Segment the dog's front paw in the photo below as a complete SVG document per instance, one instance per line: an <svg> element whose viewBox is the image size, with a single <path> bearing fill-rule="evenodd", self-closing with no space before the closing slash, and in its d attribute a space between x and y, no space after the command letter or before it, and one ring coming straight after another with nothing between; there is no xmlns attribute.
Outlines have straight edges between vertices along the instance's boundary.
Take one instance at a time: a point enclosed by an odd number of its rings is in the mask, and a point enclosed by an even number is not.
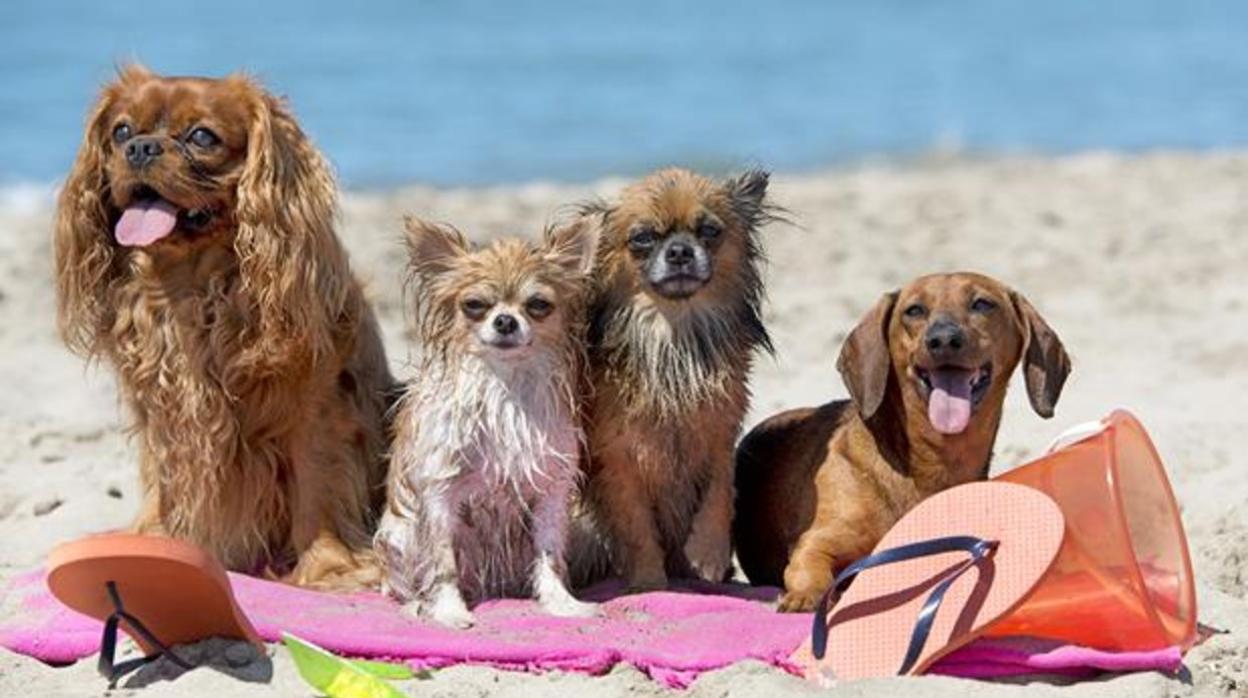
<svg viewBox="0 0 1248 698"><path fill-rule="evenodd" d="M563 617L586 618L599 617L603 615L599 605L577 600L569 595L563 598L543 600L541 604L542 608L548 613L555 616Z"/></svg>
<svg viewBox="0 0 1248 698"><path fill-rule="evenodd" d="M695 526L683 549L686 558L693 573L699 578L709 582L717 583L725 581L732 564L731 540L727 528L718 528L706 525L704 521L702 526Z"/></svg>
<svg viewBox="0 0 1248 698"><path fill-rule="evenodd" d="M413 620L424 621L429 619L428 607L427 602L420 600L413 600L403 604L400 608L400 613L404 616Z"/></svg>
<svg viewBox="0 0 1248 698"><path fill-rule="evenodd" d="M727 540L719 544L690 545L687 550L688 561L693 571L699 578L709 582L717 583L725 581L731 568L731 550Z"/></svg>
<svg viewBox="0 0 1248 698"><path fill-rule="evenodd" d="M451 628L466 629L472 627L475 623L474 616L467 606L461 594L455 586L447 584L438 589L428 607L428 617L438 623Z"/></svg>
<svg viewBox="0 0 1248 698"><path fill-rule="evenodd" d="M461 608L440 608L436 607L431 610L431 620L447 627L458 629L467 629L472 627L475 623L475 618L470 610L465 607Z"/></svg>
<svg viewBox="0 0 1248 698"><path fill-rule="evenodd" d="M790 591L786 590L779 599L777 607L778 612L786 613L809 612L814 610L819 600L819 594L810 592L800 591Z"/></svg>
<svg viewBox="0 0 1248 698"><path fill-rule="evenodd" d="M635 570L629 576L627 582L627 589L629 593L639 593L662 590L666 589L668 581L665 571L661 568L642 568Z"/></svg>

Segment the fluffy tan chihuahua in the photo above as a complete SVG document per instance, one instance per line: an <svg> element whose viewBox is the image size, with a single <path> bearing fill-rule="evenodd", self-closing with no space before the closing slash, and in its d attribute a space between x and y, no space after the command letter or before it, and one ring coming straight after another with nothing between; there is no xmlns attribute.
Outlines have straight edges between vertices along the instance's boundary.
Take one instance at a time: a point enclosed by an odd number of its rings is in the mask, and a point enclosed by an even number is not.
<svg viewBox="0 0 1248 698"><path fill-rule="evenodd" d="M474 249L453 229L409 219L407 225L417 326L422 352L417 375L400 403L390 472L388 504L376 537L387 593L405 603L405 612L454 627L469 627L474 620L468 604L501 596L535 596L546 610L557 615L592 615L596 607L576 600L567 590L565 554L569 512L580 474L579 455L584 440L577 419L576 395L582 368L585 284L595 248L592 226L579 222L547 233L541 245L508 238Z"/></svg>

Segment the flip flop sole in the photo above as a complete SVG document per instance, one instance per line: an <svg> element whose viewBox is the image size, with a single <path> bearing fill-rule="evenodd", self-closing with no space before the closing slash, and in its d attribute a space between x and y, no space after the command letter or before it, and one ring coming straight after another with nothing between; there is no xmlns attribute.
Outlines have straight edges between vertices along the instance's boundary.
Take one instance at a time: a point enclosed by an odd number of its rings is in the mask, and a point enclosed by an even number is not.
<svg viewBox="0 0 1248 698"><path fill-rule="evenodd" d="M967 570L950 585L933 621L931 632L909 674L920 674L934 661L981 635L988 627L1020 605L1051 567L1064 537L1064 519L1055 501L1030 487L999 482L977 482L958 486L929 497L906 514L879 542L874 553L949 535L971 536L1000 542L994 553ZM969 559L966 552L947 552L886 564L861 571L828 615L828 648L822 660L814 659L809 640L793 656L806 670L807 677L820 683L896 675L904 662L918 616L933 589Z"/></svg>
<svg viewBox="0 0 1248 698"><path fill-rule="evenodd" d="M148 628L157 639L169 646L212 637L238 638L262 647L260 638L235 601L229 579L220 564L206 552L191 544L167 538L129 534L104 534L81 539L57 546L49 555L47 583L54 596L71 609L103 621L114 609L106 585L113 581L126 610ZM157 649L122 621L120 626L149 654Z"/></svg>

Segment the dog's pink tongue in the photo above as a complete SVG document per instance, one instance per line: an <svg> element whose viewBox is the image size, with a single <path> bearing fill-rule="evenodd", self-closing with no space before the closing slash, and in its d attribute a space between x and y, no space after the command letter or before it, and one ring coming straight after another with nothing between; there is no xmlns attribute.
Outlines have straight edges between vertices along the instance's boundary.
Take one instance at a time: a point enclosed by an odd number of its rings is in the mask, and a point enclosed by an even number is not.
<svg viewBox="0 0 1248 698"><path fill-rule="evenodd" d="M136 202L127 207L115 226L115 238L120 245L140 247L148 245L169 235L176 225L177 208L163 199L155 199L150 201Z"/></svg>
<svg viewBox="0 0 1248 698"><path fill-rule="evenodd" d="M959 434L965 430L969 422L972 407L971 403L972 385L975 374L972 370L943 368L930 371L931 392L929 398L929 420L935 429L944 434Z"/></svg>

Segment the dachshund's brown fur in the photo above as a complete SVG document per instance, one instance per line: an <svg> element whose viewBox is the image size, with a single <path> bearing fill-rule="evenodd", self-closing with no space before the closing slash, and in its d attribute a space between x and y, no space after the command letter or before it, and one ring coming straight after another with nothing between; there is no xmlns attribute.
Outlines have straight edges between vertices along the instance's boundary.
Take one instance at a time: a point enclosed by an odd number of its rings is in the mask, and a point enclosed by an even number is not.
<svg viewBox="0 0 1248 698"><path fill-rule="evenodd" d="M1031 405L1040 416L1050 417L1071 365L1058 337L1023 296L988 277L964 273L926 276L882 298L848 337L838 364L853 399L777 414L756 427L738 448L736 473L737 507L733 536L741 566L753 584L784 585L781 611L811 610L839 568L870 552L885 532L912 506L937 491L986 476L1009 378L1021 360ZM921 376L936 364L924 339L937 321L961 327L966 342L950 360L964 366L990 366L990 381L962 434L941 433L930 424Z"/></svg>

